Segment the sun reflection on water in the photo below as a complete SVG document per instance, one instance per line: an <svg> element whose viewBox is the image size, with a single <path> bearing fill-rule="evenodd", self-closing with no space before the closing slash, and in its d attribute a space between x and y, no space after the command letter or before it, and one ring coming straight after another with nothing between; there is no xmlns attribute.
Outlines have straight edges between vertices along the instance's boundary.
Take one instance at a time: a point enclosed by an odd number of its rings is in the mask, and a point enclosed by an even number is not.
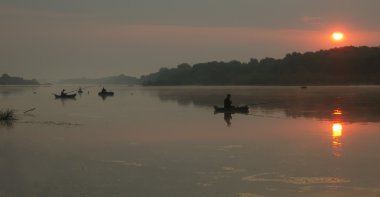
<svg viewBox="0 0 380 197"><path fill-rule="evenodd" d="M342 144L343 126L341 116L344 113L339 109L335 109L333 113L334 117L334 121L332 127L332 152L333 156L337 157L338 158L342 156Z"/></svg>
<svg viewBox="0 0 380 197"><path fill-rule="evenodd" d="M343 113L340 109L336 109L333 111L333 115L342 115Z"/></svg>
<svg viewBox="0 0 380 197"><path fill-rule="evenodd" d="M341 137L342 135L342 131L343 127L341 123L334 123L332 127L332 136L335 137Z"/></svg>

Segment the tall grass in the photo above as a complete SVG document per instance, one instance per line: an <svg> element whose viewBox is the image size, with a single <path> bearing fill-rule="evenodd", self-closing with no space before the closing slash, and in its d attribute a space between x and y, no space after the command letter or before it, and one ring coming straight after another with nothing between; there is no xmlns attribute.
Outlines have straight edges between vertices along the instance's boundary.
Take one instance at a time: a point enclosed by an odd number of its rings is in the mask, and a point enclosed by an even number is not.
<svg viewBox="0 0 380 197"><path fill-rule="evenodd" d="M0 110L0 121L6 121L15 120L15 114L14 110L10 109L3 109L5 110Z"/></svg>

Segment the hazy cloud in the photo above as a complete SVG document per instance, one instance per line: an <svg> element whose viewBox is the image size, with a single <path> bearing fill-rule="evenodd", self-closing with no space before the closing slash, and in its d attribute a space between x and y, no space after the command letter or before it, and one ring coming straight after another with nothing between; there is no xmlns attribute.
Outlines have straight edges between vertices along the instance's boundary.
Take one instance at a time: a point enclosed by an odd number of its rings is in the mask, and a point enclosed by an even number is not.
<svg viewBox="0 0 380 197"><path fill-rule="evenodd" d="M98 77L122 73L137 76L158 70L161 67L171 67L183 62L194 63L212 61L229 61L233 59L247 61L252 57L282 57L287 53L295 51L302 52L334 47L341 45L364 45L377 46L380 41L380 26L378 22L380 1L368 0L320 0L316 1L294 0L281 1L275 0L195 0L191 1L181 0L162 0L158 1L144 0L111 0L107 1L99 0L3 0L0 4L0 71L32 78ZM343 31L347 37L343 43L333 43L330 38L331 31Z"/></svg>
<svg viewBox="0 0 380 197"><path fill-rule="evenodd" d="M70 18L85 17L89 17L88 15L78 14L63 12L46 10L30 9L23 8L9 7L0 6L0 16L1 18L10 17L30 17L49 18L57 19L62 18Z"/></svg>
<svg viewBox="0 0 380 197"><path fill-rule="evenodd" d="M319 25L325 23L325 22L322 17L310 16L304 16L302 19L303 22L307 24L315 25Z"/></svg>

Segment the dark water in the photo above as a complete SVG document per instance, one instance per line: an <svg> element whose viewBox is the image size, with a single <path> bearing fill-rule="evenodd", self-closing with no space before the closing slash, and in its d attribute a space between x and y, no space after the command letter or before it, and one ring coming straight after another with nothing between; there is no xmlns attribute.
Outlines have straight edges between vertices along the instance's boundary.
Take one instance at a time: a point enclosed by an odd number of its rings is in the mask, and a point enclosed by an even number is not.
<svg viewBox="0 0 380 197"><path fill-rule="evenodd" d="M54 99L52 94L64 88L69 91L78 88L77 86L27 87L4 87L0 88L0 108L16 108L17 121L0 125L0 196L142 196L231 196L242 197L283 196L380 196L380 87L310 87L303 89L296 87L141 87L114 86L107 88L115 92L115 96L103 99L96 94L102 87L88 87L74 100ZM213 105L222 103L226 93L232 94L233 105L250 105L250 114L214 114ZM37 110L22 114L32 108Z"/></svg>

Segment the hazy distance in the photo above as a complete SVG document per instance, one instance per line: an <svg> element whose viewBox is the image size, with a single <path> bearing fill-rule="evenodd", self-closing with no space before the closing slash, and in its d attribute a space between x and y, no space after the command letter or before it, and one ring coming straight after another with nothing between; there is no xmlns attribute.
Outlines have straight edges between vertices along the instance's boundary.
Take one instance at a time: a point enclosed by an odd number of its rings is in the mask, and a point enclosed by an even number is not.
<svg viewBox="0 0 380 197"><path fill-rule="evenodd" d="M380 46L380 25L377 21L380 16L378 9L380 1L370 0L359 1L353 0L290 0L286 1L270 0L195 0L191 1L179 0L161 0L157 1L137 0L111 0L107 1L95 0L69 0L65 1L53 0L0 0L0 72L23 77L51 80L78 77L99 77L123 74L138 77L143 74L157 71L161 67L173 67L184 62L192 64L200 62L237 60L248 62L251 57L259 58L270 57L280 58L293 51L303 52L348 45ZM328 36L334 31L343 31L347 39L341 43L333 43Z"/></svg>

